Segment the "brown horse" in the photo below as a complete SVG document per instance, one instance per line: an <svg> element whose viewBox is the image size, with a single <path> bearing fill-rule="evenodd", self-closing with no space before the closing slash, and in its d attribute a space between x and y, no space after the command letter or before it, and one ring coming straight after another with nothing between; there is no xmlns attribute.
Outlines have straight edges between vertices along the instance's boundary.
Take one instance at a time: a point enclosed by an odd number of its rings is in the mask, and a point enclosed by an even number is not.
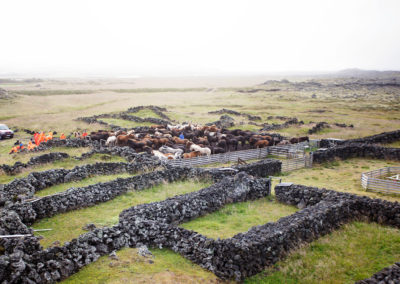
<svg viewBox="0 0 400 284"><path fill-rule="evenodd" d="M303 137L296 138L296 137L290 139L289 142L292 144L298 143L306 141L309 141L309 137L307 136Z"/></svg>
<svg viewBox="0 0 400 284"><path fill-rule="evenodd" d="M117 136L117 138L116 142L117 146L128 146L128 140L134 138L135 138L134 134L129 134L131 135L121 135Z"/></svg>
<svg viewBox="0 0 400 284"><path fill-rule="evenodd" d="M256 148L263 148L269 146L269 141L267 140L260 140L255 143Z"/></svg>
<svg viewBox="0 0 400 284"><path fill-rule="evenodd" d="M190 141L187 139L181 139L177 137L174 137L173 140L176 144L184 144L182 145L188 144L186 143Z"/></svg>
<svg viewBox="0 0 400 284"><path fill-rule="evenodd" d="M195 152L185 153L184 152L183 157L184 159L193 158L201 155L202 154L198 151L193 151Z"/></svg>

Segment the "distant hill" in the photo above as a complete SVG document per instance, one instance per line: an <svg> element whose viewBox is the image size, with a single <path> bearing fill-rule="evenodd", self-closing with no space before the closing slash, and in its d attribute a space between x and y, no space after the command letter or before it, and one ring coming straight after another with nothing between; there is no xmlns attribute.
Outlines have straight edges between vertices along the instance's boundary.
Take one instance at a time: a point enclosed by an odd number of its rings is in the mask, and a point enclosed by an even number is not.
<svg viewBox="0 0 400 284"><path fill-rule="evenodd" d="M396 77L400 76L400 71L386 71L370 70L366 70L355 68L351 68L349 69L345 69L329 75L344 77Z"/></svg>

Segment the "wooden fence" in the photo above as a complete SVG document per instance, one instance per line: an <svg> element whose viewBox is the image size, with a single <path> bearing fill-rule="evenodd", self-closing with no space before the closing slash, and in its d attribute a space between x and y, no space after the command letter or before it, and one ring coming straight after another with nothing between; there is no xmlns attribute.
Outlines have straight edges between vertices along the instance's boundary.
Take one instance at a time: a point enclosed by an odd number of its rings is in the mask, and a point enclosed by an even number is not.
<svg viewBox="0 0 400 284"><path fill-rule="evenodd" d="M373 191L378 192L396 194L400 194L400 181L394 180L385 179L384 176L400 174L400 167L387 167L368 172L362 173L361 180L361 184L364 189Z"/></svg>
<svg viewBox="0 0 400 284"><path fill-rule="evenodd" d="M312 154L310 155L304 155L303 157L293 158L294 159L281 160L282 164L282 172L286 172L299 169L302 168L312 167Z"/></svg>
<svg viewBox="0 0 400 284"><path fill-rule="evenodd" d="M305 166L309 162L309 158L305 156L304 149L304 145L292 144L294 145L274 146L257 149L253 149L238 151L229 152L220 154L215 154L208 156L202 156L189 159L167 160L167 163L176 166L199 166L203 165L219 163L236 162L239 158L243 160L262 159L266 158L269 155L277 156L282 158L291 159L286 161L285 162L285 169L291 169L300 168L301 165ZM291 163L290 160L294 160Z"/></svg>

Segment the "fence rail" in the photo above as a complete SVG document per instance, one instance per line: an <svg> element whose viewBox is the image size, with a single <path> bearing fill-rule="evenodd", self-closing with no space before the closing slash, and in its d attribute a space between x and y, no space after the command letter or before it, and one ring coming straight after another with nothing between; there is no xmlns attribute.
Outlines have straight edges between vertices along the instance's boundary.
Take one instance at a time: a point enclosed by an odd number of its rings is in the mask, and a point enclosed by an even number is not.
<svg viewBox="0 0 400 284"><path fill-rule="evenodd" d="M312 158L305 155L304 148L305 144L300 144L267 147L265 148L253 149L216 154L208 156L202 156L189 159L172 160L168 160L167 163L176 166L198 166L219 163L236 162L239 158L243 160L263 159L270 155L288 159L282 161L282 171L288 171L300 168L308 167L312 165Z"/></svg>
<svg viewBox="0 0 400 284"><path fill-rule="evenodd" d="M388 193L393 194L400 194L400 181L384 179L383 175L384 176L400 174L400 167L387 167L383 168L364 173L362 173L361 178L361 184L364 189L376 192Z"/></svg>
<svg viewBox="0 0 400 284"><path fill-rule="evenodd" d="M286 172L299 169L302 168L308 167L312 167L312 157L311 155L309 156L305 156L297 158L285 160L282 161L282 172Z"/></svg>

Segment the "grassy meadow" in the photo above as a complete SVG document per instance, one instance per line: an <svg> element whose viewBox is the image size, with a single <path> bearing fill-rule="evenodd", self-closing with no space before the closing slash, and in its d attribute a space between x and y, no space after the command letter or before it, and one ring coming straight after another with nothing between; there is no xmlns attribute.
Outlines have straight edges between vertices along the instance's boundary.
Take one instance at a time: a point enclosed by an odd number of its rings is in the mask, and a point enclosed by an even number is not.
<svg viewBox="0 0 400 284"><path fill-rule="evenodd" d="M16 96L11 99L0 99L0 123L5 123L11 128L25 128L37 131L55 131L66 134L78 130L94 131L108 127L97 124L88 124L74 119L79 117L126 111L130 107L142 105L155 105L167 108L166 115L175 120L202 124L218 120L220 116L209 112L225 108L262 117L257 123L282 123L286 121L275 116L295 117L305 123L274 131L286 136L304 136L318 122L354 124L354 128L332 126L309 136L313 138L355 138L400 129L400 99L398 91L389 88L349 87L341 86L341 79L314 79L328 85L324 87L299 87L295 84L276 81L260 86L266 79L262 77L205 79L200 77L193 79L90 79L44 79L38 88L35 83L20 83L4 84L0 86ZM400 260L400 230L371 223L353 222L332 233L293 251L288 257L245 281L247 283L350 283L368 277L383 268ZM135 248L126 248L117 252L118 260L102 257L65 281L65 283L223 283L214 274L201 268L168 249L151 248L154 257L146 258L139 256ZM120 211L135 205L162 200L175 195L194 191L207 186L208 182L184 181L159 185L139 192L129 192L112 200L95 206L61 214L38 221L32 228L53 230L39 233L43 247L48 247L58 240L62 244L84 233L83 226L91 222L99 227L116 225ZM227 205L218 211L180 225L212 238L228 238L238 233L246 231L253 226L275 221L294 212L297 208L278 203L273 196L259 200ZM361 172L388 166L400 166L400 162L366 159L353 159L345 161L336 161L281 174L282 181L320 187L394 201L400 201L400 196L391 196L365 191L360 184ZM85 148L70 149L61 147L42 152L8 154L15 141L28 142L30 136L20 130L16 132L14 140L0 140L0 164L13 164L17 161L26 162L33 156L51 152L64 152L72 156L79 156L90 150ZM0 183L8 183L15 178L26 177L31 171L40 171L56 168L71 168L78 165L108 161L126 161L119 157L104 155L96 155L82 161L71 158L27 169L15 176L0 175ZM81 181L54 186L38 192L37 197L64 191L71 187L81 187L131 175L125 174L94 176ZM257 131L261 126L251 125L246 117L231 115L235 120L235 128ZM126 127L149 125L120 119L102 118L105 122ZM130 115L142 117L159 117L154 112L145 109ZM385 146L400 147L400 141Z"/></svg>

